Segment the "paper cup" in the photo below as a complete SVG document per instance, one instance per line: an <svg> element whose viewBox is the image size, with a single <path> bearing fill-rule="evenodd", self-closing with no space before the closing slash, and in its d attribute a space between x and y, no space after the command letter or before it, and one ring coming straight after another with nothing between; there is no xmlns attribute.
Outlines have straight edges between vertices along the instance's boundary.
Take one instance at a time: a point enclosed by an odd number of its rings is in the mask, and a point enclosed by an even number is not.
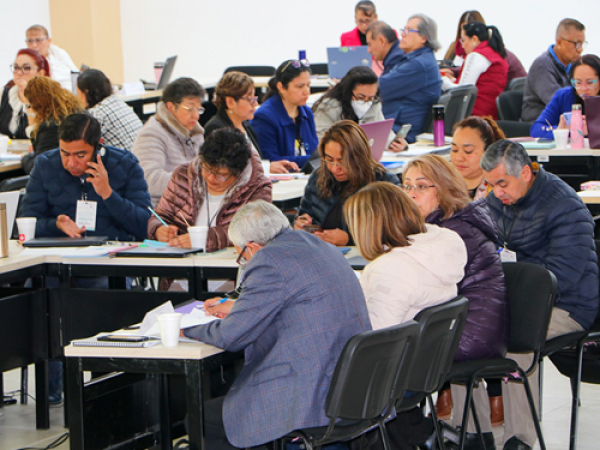
<svg viewBox="0 0 600 450"><path fill-rule="evenodd" d="M553 132L554 139L556 147L556 149L563 149L567 148L569 133L569 129L554 129Z"/></svg>
<svg viewBox="0 0 600 450"><path fill-rule="evenodd" d="M206 246L207 237L209 228L206 226L195 226L191 227L188 227L188 232L190 235L191 244L192 248L200 248L204 250Z"/></svg>
<svg viewBox="0 0 600 450"><path fill-rule="evenodd" d="M180 331L181 313L165 313L157 315L157 319L159 324L162 343L163 347L177 347L179 343Z"/></svg>
<svg viewBox="0 0 600 450"><path fill-rule="evenodd" d="M35 238L36 224L37 219L34 217L20 217L16 219L19 235L19 241L22 242L30 240Z"/></svg>
<svg viewBox="0 0 600 450"><path fill-rule="evenodd" d="M8 150L8 144L9 140L8 136L0 134L0 154L6 154Z"/></svg>

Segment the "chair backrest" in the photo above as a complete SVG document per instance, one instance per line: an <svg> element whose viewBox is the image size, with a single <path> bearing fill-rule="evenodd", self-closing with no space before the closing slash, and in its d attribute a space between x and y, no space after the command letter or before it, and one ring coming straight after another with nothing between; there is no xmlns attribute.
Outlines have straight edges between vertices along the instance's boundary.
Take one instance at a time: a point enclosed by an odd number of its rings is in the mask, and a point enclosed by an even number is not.
<svg viewBox="0 0 600 450"><path fill-rule="evenodd" d="M399 325L378 330L364 332L350 339L344 348L334 371L325 405L325 414L333 421L339 418L351 420L365 420L378 418L395 403L395 399L403 395L419 335L419 327L416 322L410 321Z"/></svg>
<svg viewBox="0 0 600 450"><path fill-rule="evenodd" d="M420 326L420 336L415 357L413 362L407 389L418 392L433 393L441 388L452 365L462 334L467 318L469 302L465 297L459 296L452 300L423 310L414 318Z"/></svg>
<svg viewBox="0 0 600 450"><path fill-rule="evenodd" d="M445 105L445 134L448 136L452 135L453 126L458 122L471 115L477 95L477 87L474 85L464 85L450 90L440 96L437 103Z"/></svg>
<svg viewBox="0 0 600 450"><path fill-rule="evenodd" d="M510 81L507 86L506 91L519 91L523 92L526 83L527 77L521 77L519 78L515 78Z"/></svg>
<svg viewBox="0 0 600 450"><path fill-rule="evenodd" d="M25 188L29 180L29 175L26 175L17 177L8 178L0 182L0 192L4 192L15 191L20 190Z"/></svg>
<svg viewBox="0 0 600 450"><path fill-rule="evenodd" d="M329 74L328 69L328 64L326 63L311 63L310 65L311 73L314 75L327 75Z"/></svg>
<svg viewBox="0 0 600 450"><path fill-rule="evenodd" d="M508 351L513 353L538 352L533 361L539 360L539 353L544 346L552 310L557 298L557 286L556 277L548 270L540 265L522 262L515 263L504 263L503 267L509 301L510 317L510 326Z"/></svg>
<svg viewBox="0 0 600 450"><path fill-rule="evenodd" d="M237 71L240 72L245 73L251 76L266 76L270 77L274 76L276 71L275 67L271 66L230 66L223 72L226 73L233 71Z"/></svg>
<svg viewBox="0 0 600 450"><path fill-rule="evenodd" d="M496 103L498 112L499 119L502 120L519 121L521 117L523 98L523 91L515 90L510 90L501 93L496 99Z"/></svg>

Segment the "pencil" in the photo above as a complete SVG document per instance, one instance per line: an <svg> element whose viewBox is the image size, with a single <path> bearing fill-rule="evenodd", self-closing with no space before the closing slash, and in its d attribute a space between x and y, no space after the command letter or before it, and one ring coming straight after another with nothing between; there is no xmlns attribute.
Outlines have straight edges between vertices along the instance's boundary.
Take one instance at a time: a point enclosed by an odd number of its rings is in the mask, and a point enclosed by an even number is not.
<svg viewBox="0 0 600 450"><path fill-rule="evenodd" d="M153 215L165 226L168 227L168 225L153 209L149 206L148 208Z"/></svg>

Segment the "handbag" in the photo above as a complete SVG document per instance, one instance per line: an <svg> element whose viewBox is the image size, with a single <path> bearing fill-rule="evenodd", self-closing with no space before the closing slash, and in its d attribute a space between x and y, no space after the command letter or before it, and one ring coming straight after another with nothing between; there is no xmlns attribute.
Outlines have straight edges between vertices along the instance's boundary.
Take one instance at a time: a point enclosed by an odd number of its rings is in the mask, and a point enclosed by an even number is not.
<svg viewBox="0 0 600 450"><path fill-rule="evenodd" d="M587 127L588 131L589 147L591 149L600 149L600 96L584 97Z"/></svg>

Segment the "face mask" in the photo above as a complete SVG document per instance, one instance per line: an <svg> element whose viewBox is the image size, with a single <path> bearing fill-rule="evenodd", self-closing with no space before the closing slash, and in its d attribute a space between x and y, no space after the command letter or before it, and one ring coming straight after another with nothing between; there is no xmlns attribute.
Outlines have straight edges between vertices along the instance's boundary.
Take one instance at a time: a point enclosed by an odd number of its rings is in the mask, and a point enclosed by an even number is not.
<svg viewBox="0 0 600 450"><path fill-rule="evenodd" d="M371 107L373 103L374 102L365 102L354 100L352 100L351 103L354 111L358 118L358 119L362 119L362 118L368 111Z"/></svg>

